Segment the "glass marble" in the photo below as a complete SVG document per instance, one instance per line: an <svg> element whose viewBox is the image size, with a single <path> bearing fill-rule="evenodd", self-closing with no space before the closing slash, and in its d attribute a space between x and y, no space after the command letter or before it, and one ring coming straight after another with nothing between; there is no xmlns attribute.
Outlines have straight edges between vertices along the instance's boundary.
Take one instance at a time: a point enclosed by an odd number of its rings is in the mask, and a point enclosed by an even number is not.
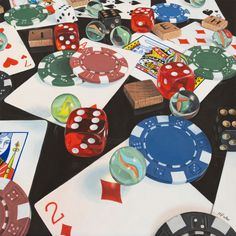
<svg viewBox="0 0 236 236"><path fill-rule="evenodd" d="M105 36L106 32L106 28L102 22L98 21L93 21L89 23L86 27L86 34L89 39L93 41L101 41Z"/></svg>
<svg viewBox="0 0 236 236"><path fill-rule="evenodd" d="M52 103L51 108L51 113L55 120L56 120L61 123L66 123L69 116L72 111L81 107L81 104L77 97L72 94L69 94L65 93L67 94L62 94L56 97Z"/></svg>
<svg viewBox="0 0 236 236"><path fill-rule="evenodd" d="M100 1L92 0L91 2L90 0L86 7L86 10L89 15L93 17L98 18L98 12L102 10L103 10L103 6L102 3L98 2Z"/></svg>
<svg viewBox="0 0 236 236"><path fill-rule="evenodd" d="M218 46L221 47L226 48L232 43L233 37L232 33L229 30L225 29L223 30L221 30L213 33L212 38L213 42Z"/></svg>
<svg viewBox="0 0 236 236"><path fill-rule="evenodd" d="M7 37L4 33L0 33L0 51L4 50L6 48L8 41Z"/></svg>
<svg viewBox="0 0 236 236"><path fill-rule="evenodd" d="M190 0L190 4L194 7L199 8L203 6L205 4L206 0Z"/></svg>
<svg viewBox="0 0 236 236"><path fill-rule="evenodd" d="M146 162L144 157L141 152L140 152L136 149L132 147L126 146L128 147L123 147L117 150L112 156L110 160L109 166L110 172L113 178L119 183L123 185L129 186L130 185L134 185L138 183L145 177L146 173Z"/></svg>
<svg viewBox="0 0 236 236"><path fill-rule="evenodd" d="M131 39L131 33L129 29L127 27L123 26L116 26L111 32L110 36L110 40L114 46L121 47L123 47L130 43Z"/></svg>
<svg viewBox="0 0 236 236"><path fill-rule="evenodd" d="M190 119L194 117L198 112L200 108L200 103L198 97L192 92L185 90L180 90L180 91L176 93L171 97L169 105L171 112L174 116L181 117L186 119Z"/></svg>

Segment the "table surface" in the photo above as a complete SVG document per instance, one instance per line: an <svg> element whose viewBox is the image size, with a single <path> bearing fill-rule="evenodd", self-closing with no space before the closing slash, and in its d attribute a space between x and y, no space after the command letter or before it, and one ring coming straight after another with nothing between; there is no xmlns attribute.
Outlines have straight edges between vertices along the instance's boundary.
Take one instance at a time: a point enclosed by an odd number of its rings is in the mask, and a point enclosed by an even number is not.
<svg viewBox="0 0 236 236"><path fill-rule="evenodd" d="M99 157L89 159L77 158L71 156L66 150L64 144L64 129L51 123L49 123L40 158L35 175L29 198L32 209L32 220L28 236L42 236L51 235L34 208L34 204L46 195L55 189L98 159ZM213 203L215 199L224 162L226 153L218 150L218 146L215 138L214 127L217 108L225 106L232 107L236 107L236 77L220 83L207 97L201 104L200 112L192 121L196 124L206 133L209 138L213 148L213 156L208 170L202 178L192 184L206 197ZM162 109L149 109L142 113L135 114L129 104L124 94L122 86L109 102L104 109L108 117L109 127L109 133L108 142L104 152L101 156L120 143L129 137L130 132L137 123L142 120L153 115L170 114L167 101ZM31 52L27 40L28 34L28 30L18 31L26 46L30 52L36 64L35 68L25 72L17 74L13 76L13 85L15 89L37 72L37 66L41 59L51 52ZM39 118L0 101L0 120L33 120ZM236 0L216 0L225 17L229 22L228 29L236 36ZM85 37L85 29L86 25L92 19L79 18L78 25L81 38ZM0 0L0 4L4 6L6 11L10 8L8 0ZM122 20L122 24L130 28L130 20ZM130 76L125 83L136 81L136 79ZM152 5L165 1L159 0L152 0ZM182 24L181 23L180 27L184 26L192 21ZM104 43L109 43L109 39L104 39ZM1 14L0 21L4 20Z"/></svg>

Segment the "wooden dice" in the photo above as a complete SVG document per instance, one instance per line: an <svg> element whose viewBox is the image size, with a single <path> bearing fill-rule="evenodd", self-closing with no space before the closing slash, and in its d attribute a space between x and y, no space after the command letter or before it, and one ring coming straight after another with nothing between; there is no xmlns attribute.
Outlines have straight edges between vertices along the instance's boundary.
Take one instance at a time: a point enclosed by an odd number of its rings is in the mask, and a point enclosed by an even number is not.
<svg viewBox="0 0 236 236"><path fill-rule="evenodd" d="M202 27L206 28L213 31L217 31L225 29L228 25L228 21L218 17L214 16L210 16L206 18L202 21Z"/></svg>
<svg viewBox="0 0 236 236"><path fill-rule="evenodd" d="M3 14L4 12L4 8L1 4L0 6L0 14Z"/></svg>
<svg viewBox="0 0 236 236"><path fill-rule="evenodd" d="M124 85L124 92L128 99L134 109L138 109L150 106L159 104L163 102L163 98L159 91L157 89L155 85L152 81L153 80L147 80L145 81L140 81L127 84Z"/></svg>
<svg viewBox="0 0 236 236"><path fill-rule="evenodd" d="M46 29L39 29L31 30L29 31L28 42L30 47L38 47L53 46L53 33L52 29L48 28L44 28Z"/></svg>
<svg viewBox="0 0 236 236"><path fill-rule="evenodd" d="M68 4L72 6L72 7L76 9L77 8L81 7L82 6L86 6L88 4L89 0L66 0Z"/></svg>
<svg viewBox="0 0 236 236"><path fill-rule="evenodd" d="M169 22L163 22L161 23L155 24L152 30L154 34L161 38L163 40L168 40L176 38L181 36L181 29Z"/></svg>

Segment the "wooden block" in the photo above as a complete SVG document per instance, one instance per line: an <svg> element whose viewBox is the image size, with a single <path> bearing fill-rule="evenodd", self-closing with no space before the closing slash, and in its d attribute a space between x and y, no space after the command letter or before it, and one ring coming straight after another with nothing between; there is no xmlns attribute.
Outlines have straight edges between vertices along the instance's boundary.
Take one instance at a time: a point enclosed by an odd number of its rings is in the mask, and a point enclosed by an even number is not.
<svg viewBox="0 0 236 236"><path fill-rule="evenodd" d="M202 21L202 27L209 29L213 31L217 31L225 29L228 25L228 21L218 17L214 16L210 16L206 18Z"/></svg>
<svg viewBox="0 0 236 236"><path fill-rule="evenodd" d="M82 6L86 6L88 4L89 0L66 0L68 4L72 6L72 7L76 9L77 8L81 7Z"/></svg>
<svg viewBox="0 0 236 236"><path fill-rule="evenodd" d="M0 6L0 14L3 14L4 12L4 8L1 4Z"/></svg>
<svg viewBox="0 0 236 236"><path fill-rule="evenodd" d="M163 98L162 96L155 85L152 81L153 80L148 80L144 81L140 81L127 84L124 85L124 91L133 108L136 109L147 107L153 105L159 104L163 102Z"/></svg>
<svg viewBox="0 0 236 236"><path fill-rule="evenodd" d="M154 34L161 38L163 40L167 40L176 38L181 36L181 29L169 22L163 22L161 23L155 24L152 30Z"/></svg>
<svg viewBox="0 0 236 236"><path fill-rule="evenodd" d="M47 29L42 29L30 30L29 33L28 42L30 47L38 47L53 46L53 30L50 28L45 28Z"/></svg>

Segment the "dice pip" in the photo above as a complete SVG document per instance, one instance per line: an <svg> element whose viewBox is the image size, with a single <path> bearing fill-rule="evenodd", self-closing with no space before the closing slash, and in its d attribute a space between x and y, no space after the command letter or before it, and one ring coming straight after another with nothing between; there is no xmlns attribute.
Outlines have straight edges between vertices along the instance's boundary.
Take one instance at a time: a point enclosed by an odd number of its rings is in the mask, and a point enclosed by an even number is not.
<svg viewBox="0 0 236 236"><path fill-rule="evenodd" d="M220 144L219 147L220 150L225 151L236 151L236 109L230 108L222 108L218 110L217 114L216 123L217 137Z"/></svg>
<svg viewBox="0 0 236 236"><path fill-rule="evenodd" d="M109 32L117 26L121 25L121 17L118 12L117 10L111 9L106 9L108 10L103 10L99 11L98 15L98 19L104 24L106 28Z"/></svg>
<svg viewBox="0 0 236 236"><path fill-rule="evenodd" d="M108 133L108 124L107 117L104 111L100 109L94 108L80 108L73 111L68 118L66 126L65 137L65 145L69 153L75 156L82 157L91 157L96 156L102 153L105 147L107 139Z"/></svg>
<svg viewBox="0 0 236 236"><path fill-rule="evenodd" d="M57 50L77 50L79 47L79 32L78 27L76 23L67 23L63 24L60 24L54 27L54 36Z"/></svg>
<svg viewBox="0 0 236 236"><path fill-rule="evenodd" d="M140 8L136 8L132 13L131 20L131 27L133 31L138 32L143 32L141 33L149 32L151 31L154 25L154 12L152 8L138 7Z"/></svg>

